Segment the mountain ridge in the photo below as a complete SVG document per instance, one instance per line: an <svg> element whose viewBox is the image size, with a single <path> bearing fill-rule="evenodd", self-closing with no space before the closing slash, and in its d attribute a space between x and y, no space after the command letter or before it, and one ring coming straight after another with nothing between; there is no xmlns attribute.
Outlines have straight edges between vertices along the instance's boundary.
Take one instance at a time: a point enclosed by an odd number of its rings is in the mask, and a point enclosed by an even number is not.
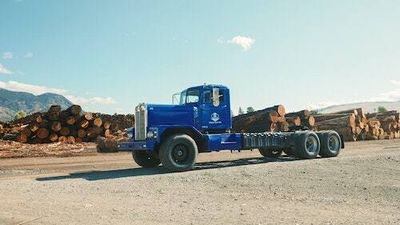
<svg viewBox="0 0 400 225"><path fill-rule="evenodd" d="M350 103L338 105L334 105L319 109L313 111L315 111L319 113L330 113L348 110L351 109L359 108L363 108L364 112L367 113L372 113L377 112L378 108L379 107L383 107L387 109L388 110L395 110L400 111L400 101L395 101L391 102L387 101L378 101L374 102L362 102Z"/></svg>
<svg viewBox="0 0 400 225"><path fill-rule="evenodd" d="M0 89L0 121L9 121L14 119L15 114L19 111L23 111L29 114L36 112L42 111L46 111L52 105L59 105L63 108L66 108L74 104L62 95L51 93L44 93L39 95L35 95L31 93L25 92L13 91L1 88Z"/></svg>

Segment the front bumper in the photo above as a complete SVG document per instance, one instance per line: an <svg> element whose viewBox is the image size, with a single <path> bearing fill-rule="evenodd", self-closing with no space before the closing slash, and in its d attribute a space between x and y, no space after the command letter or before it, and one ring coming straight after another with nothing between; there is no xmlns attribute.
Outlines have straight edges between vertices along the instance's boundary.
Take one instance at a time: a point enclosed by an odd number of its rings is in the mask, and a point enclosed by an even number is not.
<svg viewBox="0 0 400 225"><path fill-rule="evenodd" d="M121 151L127 151L144 150L150 150L150 151L154 149L155 142L153 141L125 141L127 142L122 142L118 144L118 150Z"/></svg>

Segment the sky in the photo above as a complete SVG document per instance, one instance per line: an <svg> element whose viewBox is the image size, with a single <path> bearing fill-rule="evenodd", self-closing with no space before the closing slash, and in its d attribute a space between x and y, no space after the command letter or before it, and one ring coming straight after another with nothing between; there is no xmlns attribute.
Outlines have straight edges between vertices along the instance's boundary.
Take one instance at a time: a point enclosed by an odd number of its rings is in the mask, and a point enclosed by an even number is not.
<svg viewBox="0 0 400 225"><path fill-rule="evenodd" d="M85 110L113 113L131 113L139 102L158 103L171 103L171 95L191 86L205 84L224 84L230 88L232 105L235 114L239 106L259 109L276 104L284 104L288 111L361 101L400 101L400 1L380 0L316 0L236 1L228 0L174 0L166 1L143 0L0 0L0 88L30 92L36 94L51 92L62 94L75 103L83 105Z"/></svg>

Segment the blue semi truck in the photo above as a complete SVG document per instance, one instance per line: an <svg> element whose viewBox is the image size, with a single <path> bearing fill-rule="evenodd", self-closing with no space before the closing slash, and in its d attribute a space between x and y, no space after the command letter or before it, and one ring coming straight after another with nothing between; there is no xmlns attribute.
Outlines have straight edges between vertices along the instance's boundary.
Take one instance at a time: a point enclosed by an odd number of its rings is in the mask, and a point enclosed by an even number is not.
<svg viewBox="0 0 400 225"><path fill-rule="evenodd" d="M150 104L141 103L135 109L135 127L128 130L129 140L118 144L118 150L123 151L132 151L134 161L139 165L146 168L156 167L161 164L170 171L185 171L193 168L199 153L225 150L236 151L257 149L265 157L279 157L284 152L298 158L307 159L315 158L319 155L323 157L336 157L344 146L341 136L336 131L325 131L315 132L307 130L295 130L291 132L236 133L232 132L232 120L229 88L222 85L203 85L188 88L179 94L179 103L170 105Z"/></svg>

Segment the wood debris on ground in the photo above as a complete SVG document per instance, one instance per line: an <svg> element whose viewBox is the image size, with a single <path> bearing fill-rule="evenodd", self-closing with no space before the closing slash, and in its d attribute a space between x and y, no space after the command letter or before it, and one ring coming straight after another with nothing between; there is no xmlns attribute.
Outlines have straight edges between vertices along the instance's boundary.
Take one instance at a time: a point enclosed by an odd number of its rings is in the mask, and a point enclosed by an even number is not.
<svg viewBox="0 0 400 225"><path fill-rule="evenodd" d="M0 141L0 158L10 158L33 157L64 157L84 155L92 155L96 154L96 147L94 143L82 143L68 144L64 144L60 142L56 143L44 144L29 144L12 141Z"/></svg>

